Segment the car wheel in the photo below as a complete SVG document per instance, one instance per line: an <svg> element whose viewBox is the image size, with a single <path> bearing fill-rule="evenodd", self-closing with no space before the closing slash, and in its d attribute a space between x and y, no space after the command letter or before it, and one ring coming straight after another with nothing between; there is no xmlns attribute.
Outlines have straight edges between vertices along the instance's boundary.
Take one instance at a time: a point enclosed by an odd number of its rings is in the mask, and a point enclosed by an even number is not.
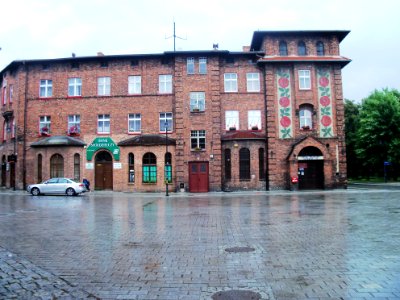
<svg viewBox="0 0 400 300"><path fill-rule="evenodd" d="M66 194L69 196L74 196L76 194L74 189L73 188L69 188L66 190Z"/></svg>
<svg viewBox="0 0 400 300"><path fill-rule="evenodd" d="M35 187L36 188L32 188L31 193L33 196L36 196L40 195L40 190L39 189Z"/></svg>

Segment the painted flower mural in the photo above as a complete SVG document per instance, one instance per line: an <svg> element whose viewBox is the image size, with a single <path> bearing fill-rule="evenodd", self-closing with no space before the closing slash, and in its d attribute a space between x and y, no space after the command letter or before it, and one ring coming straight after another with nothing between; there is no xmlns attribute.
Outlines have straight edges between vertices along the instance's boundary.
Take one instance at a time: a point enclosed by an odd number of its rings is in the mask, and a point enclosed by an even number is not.
<svg viewBox="0 0 400 300"><path fill-rule="evenodd" d="M290 74L288 69L282 69L278 71L276 77L277 81L278 97L278 105L279 133L279 137L284 139L292 137L292 112L291 101L290 78Z"/></svg>
<svg viewBox="0 0 400 300"><path fill-rule="evenodd" d="M331 92L330 79L331 75L329 69L317 69L318 83L319 108L320 134L319 132L320 137L328 138L329 137L333 137L332 110Z"/></svg>

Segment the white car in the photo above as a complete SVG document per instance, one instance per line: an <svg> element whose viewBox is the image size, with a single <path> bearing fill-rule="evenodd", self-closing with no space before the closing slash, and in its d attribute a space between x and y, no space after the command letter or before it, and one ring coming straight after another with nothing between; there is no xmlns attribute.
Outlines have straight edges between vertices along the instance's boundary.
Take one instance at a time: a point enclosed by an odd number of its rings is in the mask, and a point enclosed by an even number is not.
<svg viewBox="0 0 400 300"><path fill-rule="evenodd" d="M31 193L33 196L37 196L41 194L65 194L69 196L72 196L83 193L87 191L85 185L80 182L76 182L75 180L67 178L52 178L48 180L38 184L32 184L27 186L27 192Z"/></svg>

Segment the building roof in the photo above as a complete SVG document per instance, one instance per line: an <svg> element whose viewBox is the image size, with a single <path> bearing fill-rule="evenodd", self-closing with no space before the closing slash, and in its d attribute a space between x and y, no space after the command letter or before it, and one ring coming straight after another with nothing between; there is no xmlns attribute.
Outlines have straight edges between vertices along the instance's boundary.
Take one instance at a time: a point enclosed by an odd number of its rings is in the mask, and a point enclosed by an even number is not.
<svg viewBox="0 0 400 300"><path fill-rule="evenodd" d="M347 36L350 31L348 30L306 30L302 31L254 31L250 47L251 51L260 51L263 40L265 36L283 37L292 36L331 36L336 35L339 41L339 43Z"/></svg>
<svg viewBox="0 0 400 300"><path fill-rule="evenodd" d="M267 136L263 133L255 131L240 131L234 130L236 131L230 131L225 134L223 134L222 133L221 140L225 141L232 140L265 140Z"/></svg>
<svg viewBox="0 0 400 300"><path fill-rule="evenodd" d="M347 64L352 61L351 60L351 59L341 56L265 56L257 61L260 63L278 63L285 62L283 63L292 62L322 62L324 63L329 62L333 62L340 63L343 68Z"/></svg>
<svg viewBox="0 0 400 300"><path fill-rule="evenodd" d="M86 145L86 143L79 139L68 136L52 136L40 140L31 144L31 147L37 147L35 148L42 147L82 147Z"/></svg>
<svg viewBox="0 0 400 300"><path fill-rule="evenodd" d="M164 135L150 134L144 134L146 135L141 135L118 142L118 146L153 146L166 145L166 140L168 141L168 145L174 145L176 144L176 140L172 138L168 137Z"/></svg>

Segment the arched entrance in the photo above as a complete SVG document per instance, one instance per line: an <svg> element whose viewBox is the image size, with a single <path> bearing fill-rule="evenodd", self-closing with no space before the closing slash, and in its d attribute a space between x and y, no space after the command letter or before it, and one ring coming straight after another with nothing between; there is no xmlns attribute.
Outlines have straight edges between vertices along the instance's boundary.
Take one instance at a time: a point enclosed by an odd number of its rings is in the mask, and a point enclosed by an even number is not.
<svg viewBox="0 0 400 300"><path fill-rule="evenodd" d="M95 159L95 181L94 186L96 190L113 190L113 164L112 157L110 153L106 151L101 151L96 154Z"/></svg>
<svg viewBox="0 0 400 300"><path fill-rule="evenodd" d="M308 146L301 150L298 156L298 167L299 189L320 189L324 188L324 158L322 153L317 147Z"/></svg>

